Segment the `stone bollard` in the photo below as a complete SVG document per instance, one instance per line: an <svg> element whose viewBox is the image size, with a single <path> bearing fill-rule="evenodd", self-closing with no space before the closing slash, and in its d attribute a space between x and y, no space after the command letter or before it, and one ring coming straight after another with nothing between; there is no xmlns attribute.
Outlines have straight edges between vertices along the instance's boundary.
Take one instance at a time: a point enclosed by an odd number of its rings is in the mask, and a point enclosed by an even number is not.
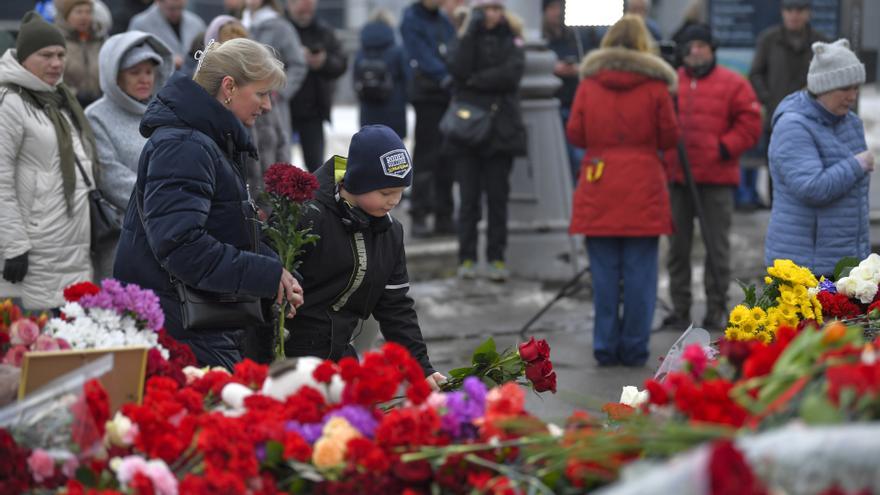
<svg viewBox="0 0 880 495"><path fill-rule="evenodd" d="M507 265L514 277L545 281L567 281L585 264L585 257L578 240L568 235L573 189L564 131L559 112L559 101L553 95L562 82L552 74L557 57L540 41L528 41L526 47L526 69L521 85L521 108L528 135L528 155L515 160L511 177L511 193L509 198Z"/></svg>

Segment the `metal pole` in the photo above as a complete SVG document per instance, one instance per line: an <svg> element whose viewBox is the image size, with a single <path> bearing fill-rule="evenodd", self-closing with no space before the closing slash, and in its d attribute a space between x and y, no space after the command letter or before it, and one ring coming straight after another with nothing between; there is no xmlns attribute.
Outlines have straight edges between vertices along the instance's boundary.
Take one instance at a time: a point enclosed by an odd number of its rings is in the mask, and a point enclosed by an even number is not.
<svg viewBox="0 0 880 495"><path fill-rule="evenodd" d="M707 236L707 227L696 183L695 183L683 140L680 140L678 144L678 152L679 158L692 199L706 253L706 263L713 280L713 284L717 286L720 281L718 267L715 261L713 252L710 247ZM719 287L714 288L719 289Z"/></svg>

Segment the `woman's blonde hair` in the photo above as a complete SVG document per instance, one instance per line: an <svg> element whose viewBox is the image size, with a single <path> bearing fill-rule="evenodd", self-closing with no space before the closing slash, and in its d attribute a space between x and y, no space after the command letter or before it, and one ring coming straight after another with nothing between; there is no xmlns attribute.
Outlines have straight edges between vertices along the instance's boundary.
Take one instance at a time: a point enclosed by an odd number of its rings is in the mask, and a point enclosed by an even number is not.
<svg viewBox="0 0 880 495"><path fill-rule="evenodd" d="M206 47L199 61L193 80L202 87L210 94L215 96L219 93L222 80L227 76L232 77L236 84L241 86L257 82L268 81L273 89L278 89L286 85L286 76L283 65L276 57L271 48L263 44L244 38L236 38L223 43L213 43Z"/></svg>
<svg viewBox="0 0 880 495"><path fill-rule="evenodd" d="M650 35L642 16L631 14L626 14L610 28L602 39L600 48L621 47L634 50L641 52L651 52L654 50Z"/></svg>

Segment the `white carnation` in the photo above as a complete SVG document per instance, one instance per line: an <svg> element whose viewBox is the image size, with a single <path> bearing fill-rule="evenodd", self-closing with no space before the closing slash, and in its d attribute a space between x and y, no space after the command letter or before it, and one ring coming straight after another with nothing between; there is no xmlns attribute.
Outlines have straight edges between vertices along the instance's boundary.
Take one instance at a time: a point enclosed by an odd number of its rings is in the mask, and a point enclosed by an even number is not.
<svg viewBox="0 0 880 495"><path fill-rule="evenodd" d="M647 391L639 391L637 387L633 386L624 386L622 389L621 397L619 401L620 403L634 407L638 407L649 399Z"/></svg>
<svg viewBox="0 0 880 495"><path fill-rule="evenodd" d="M860 265L861 266L854 267L851 271L849 277L861 281L873 281L874 276L874 272L868 267Z"/></svg>

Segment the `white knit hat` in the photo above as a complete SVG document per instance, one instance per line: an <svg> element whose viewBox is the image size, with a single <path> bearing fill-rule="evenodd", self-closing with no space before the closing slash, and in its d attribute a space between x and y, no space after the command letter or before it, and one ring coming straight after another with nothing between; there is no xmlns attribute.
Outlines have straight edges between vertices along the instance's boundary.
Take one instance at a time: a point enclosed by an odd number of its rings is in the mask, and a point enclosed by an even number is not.
<svg viewBox="0 0 880 495"><path fill-rule="evenodd" d="M810 64L807 80L807 87L810 92L817 95L845 87L862 84L866 81L866 72L865 67L851 50L848 40L840 39L832 43L817 42L813 43L812 48L814 54Z"/></svg>

